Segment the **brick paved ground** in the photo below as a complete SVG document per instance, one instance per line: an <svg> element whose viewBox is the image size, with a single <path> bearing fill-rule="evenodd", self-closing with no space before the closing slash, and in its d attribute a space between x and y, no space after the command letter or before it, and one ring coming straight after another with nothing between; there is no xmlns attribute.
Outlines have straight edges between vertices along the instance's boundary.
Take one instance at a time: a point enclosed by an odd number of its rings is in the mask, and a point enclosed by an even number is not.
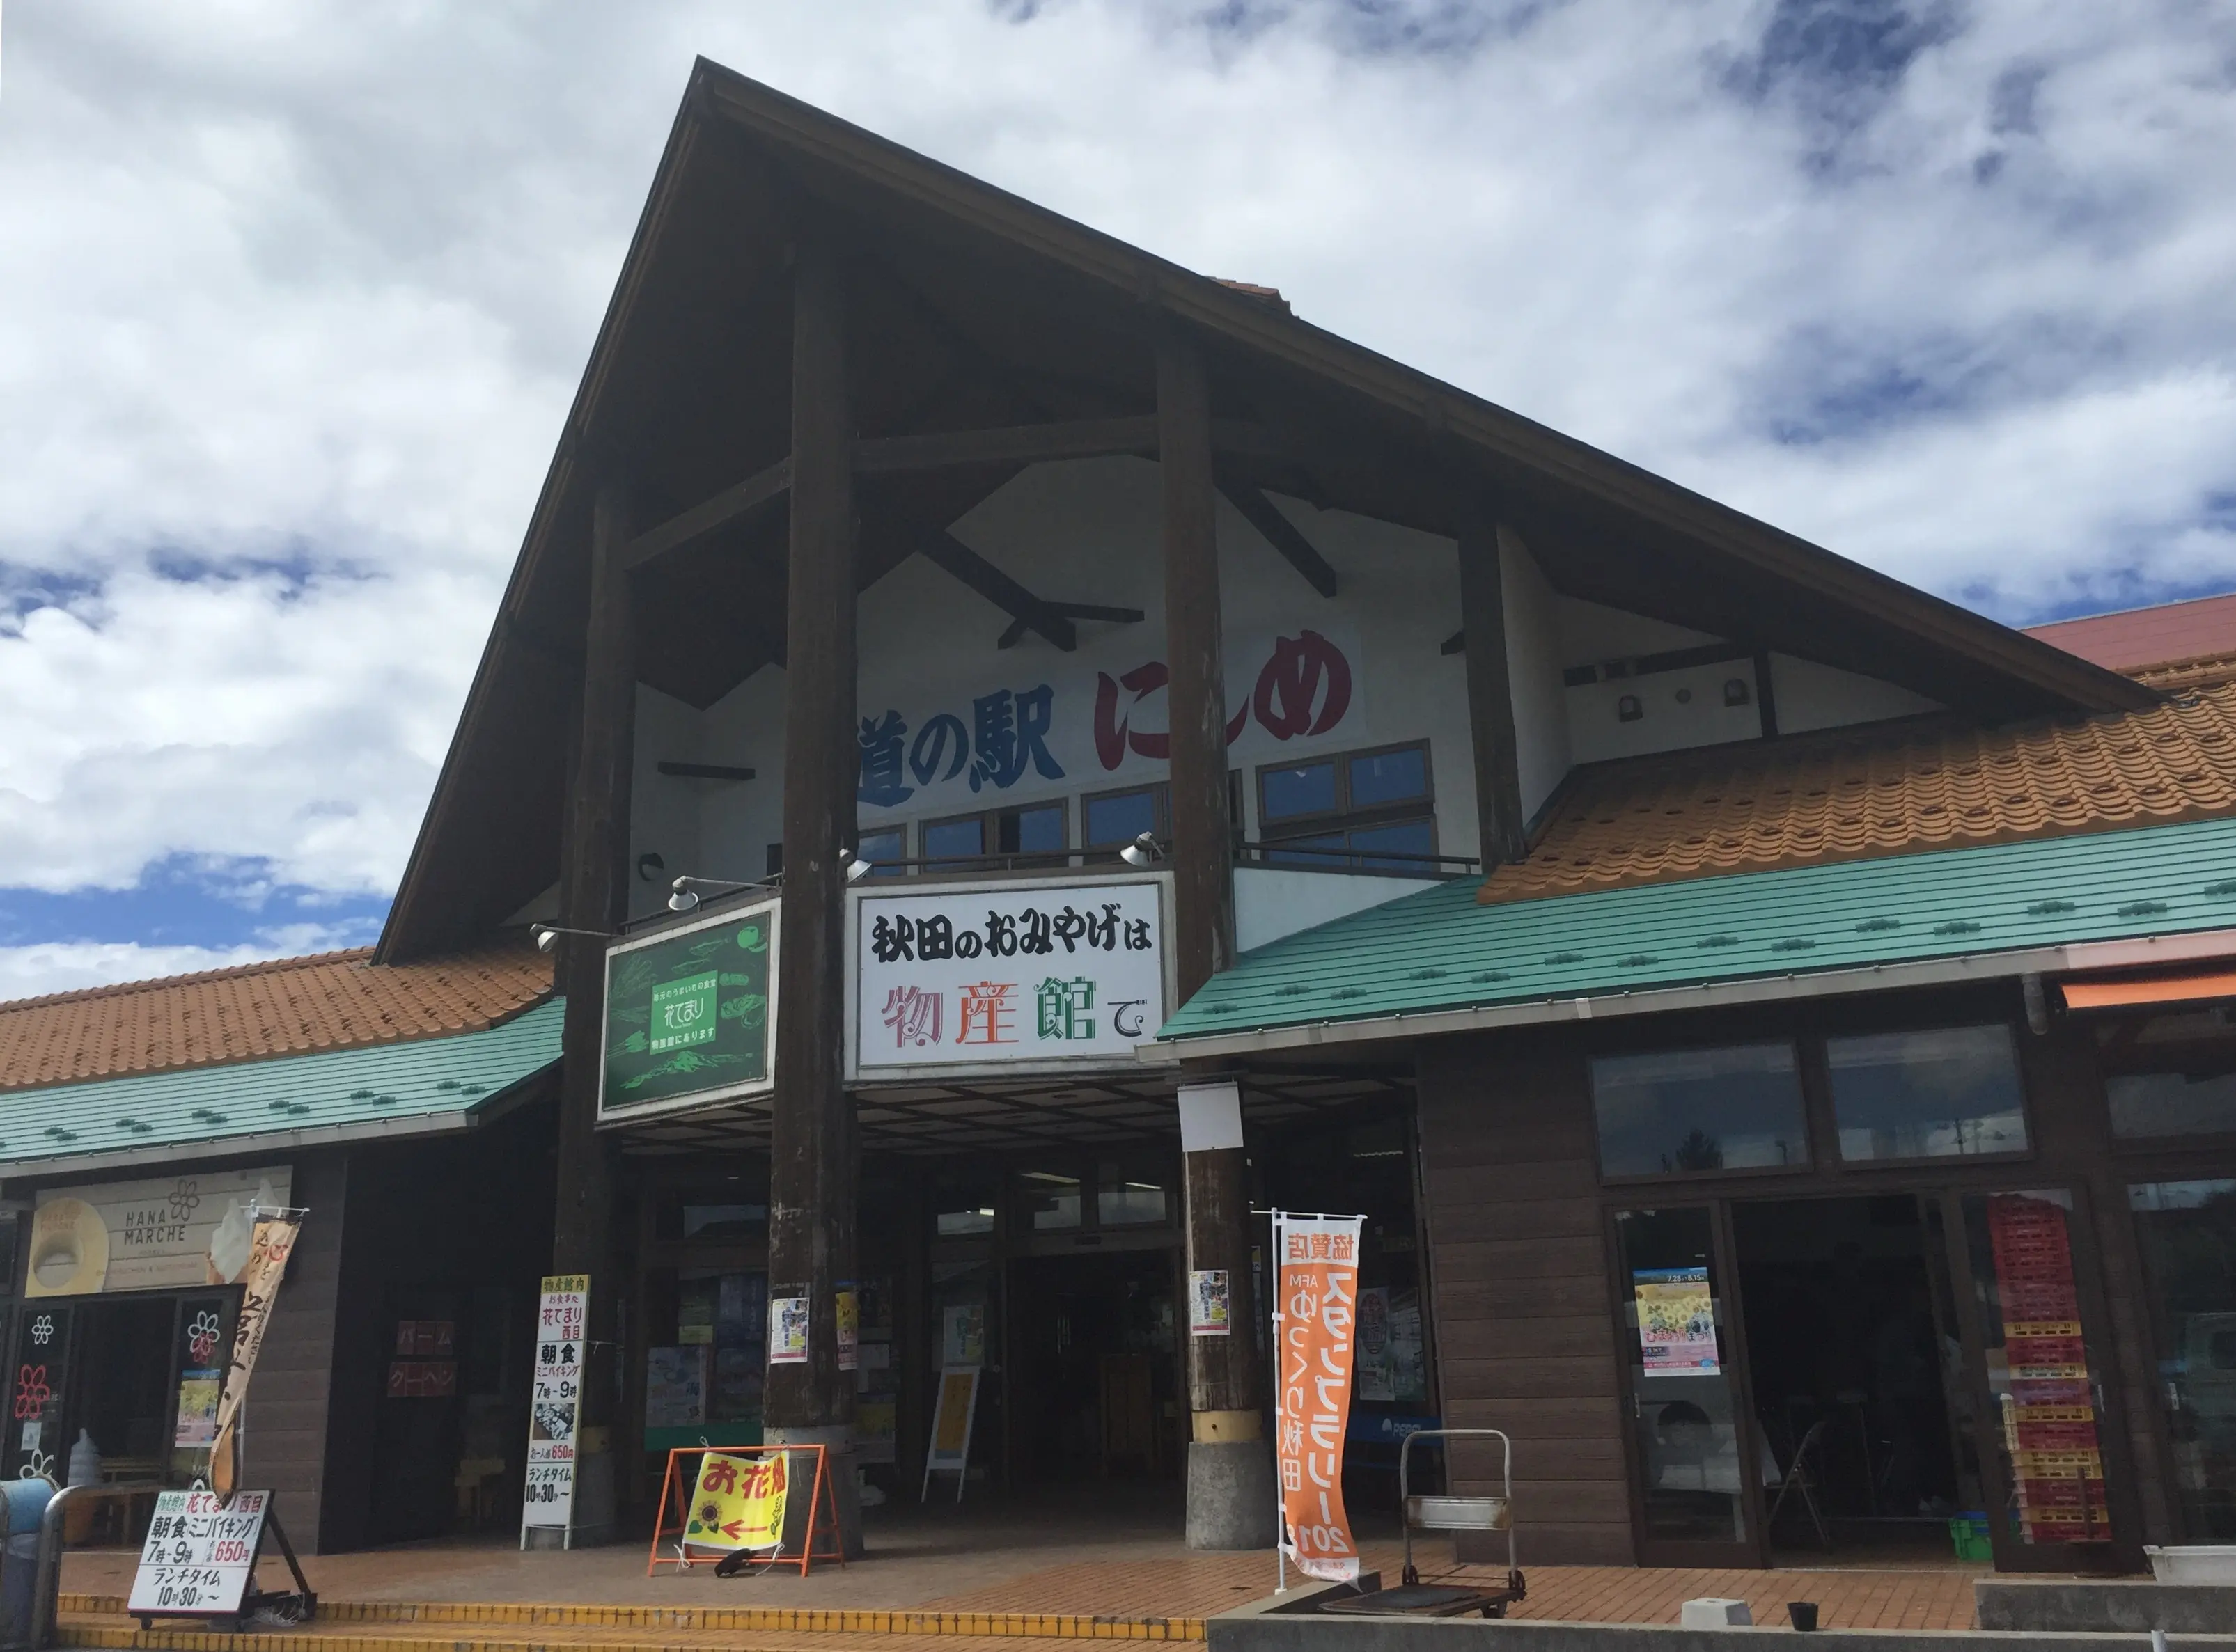
<svg viewBox="0 0 2236 1652"><path fill-rule="evenodd" d="M709 1568L646 1578L642 1544L569 1553L520 1553L510 1535L307 1559L312 1584L329 1600L387 1603L500 1602L670 1608L819 1608L1198 1620L1273 1592L1272 1554L1197 1555L1182 1548L1172 1499L1098 1491L1091 1503L1019 1500L1003 1504L878 1510L871 1518L868 1561L846 1569L820 1566L806 1580L789 1571L733 1580L714 1579ZM1766 1571L1529 1567L1530 1597L1516 1616L1571 1621L1674 1622L1683 1599L1710 1594L1748 1600L1759 1623L1783 1625L1788 1601L1816 1600L1827 1628L1963 1628L1972 1624L1971 1580L1983 1570L1945 1561L1894 1565L1858 1556L1856 1564ZM1028 1652L1062 1642L1016 1637L874 1636L796 1630L757 1622L751 1644L763 1652L842 1652L858 1638L891 1652L904 1639L952 1652L983 1638L995 1652ZM113 1597L128 1589L135 1557L123 1551L86 1551L65 1557L64 1590ZM391 1610L389 1622L327 1623L313 1639L352 1641L351 1652L403 1652L431 1643L426 1629L398 1629L407 1613ZM538 1625L535 1642L589 1648L651 1644L635 1628L581 1622ZM690 1630L673 1620L656 1637L661 1646L740 1645L731 1629ZM1490 1572L1455 1572L1447 1549L1430 1544L1419 1550L1424 1572L1492 1581ZM1366 1562L1396 1581L1400 1555L1395 1541L1365 1542ZM87 1639L96 1620L78 1616L69 1624L79 1643L116 1643L114 1621ZM496 1646L520 1636L495 1626L474 1640ZM266 1586L280 1586L284 1570L267 1563ZM162 1644L191 1647L174 1634Z"/></svg>

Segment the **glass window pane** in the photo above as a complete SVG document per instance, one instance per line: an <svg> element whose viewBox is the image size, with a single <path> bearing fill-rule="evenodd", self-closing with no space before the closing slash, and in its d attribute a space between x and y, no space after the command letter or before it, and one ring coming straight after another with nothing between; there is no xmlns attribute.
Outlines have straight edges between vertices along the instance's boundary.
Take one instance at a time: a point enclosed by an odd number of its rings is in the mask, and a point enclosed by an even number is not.
<svg viewBox="0 0 2236 1652"><path fill-rule="evenodd" d="M1349 759L1350 810L1358 810L1384 804L1424 798L1428 793L1427 749L1418 747L1355 757Z"/></svg>
<svg viewBox="0 0 2236 1652"><path fill-rule="evenodd" d="M1156 824L1154 791L1143 790L1090 798L1085 800L1084 841L1088 846L1123 845L1144 832L1154 832Z"/></svg>
<svg viewBox="0 0 2236 1652"><path fill-rule="evenodd" d="M1626 1340L1642 1477L1644 1524L1656 1538L1732 1542L1745 1536L1738 1411L1720 1342L1721 1300L1713 1263L1709 1212L1705 1208L1620 1212L1616 1223L1628 1290Z"/></svg>
<svg viewBox="0 0 2236 1652"><path fill-rule="evenodd" d="M1167 1219L1167 1190L1162 1183L1142 1174L1139 1167L1106 1162L1098 1166L1097 1188L1098 1221L1104 1226L1161 1223Z"/></svg>
<svg viewBox="0 0 2236 1652"><path fill-rule="evenodd" d="M892 863L905 858L905 830L901 828L859 835L856 851L858 857L871 865L873 875L891 876L898 875L905 869Z"/></svg>
<svg viewBox="0 0 2236 1652"><path fill-rule="evenodd" d="M2176 1491L2187 1529L2180 1536L2191 1543L2236 1544L2236 1180L2217 1179L2132 1186L2129 1196L2150 1283L2150 1303L2174 1459Z"/></svg>
<svg viewBox="0 0 2236 1652"><path fill-rule="evenodd" d="M922 829L924 858L929 861L949 856L977 856L984 853L983 823L978 816L967 819L925 823Z"/></svg>
<svg viewBox="0 0 2236 1652"><path fill-rule="evenodd" d="M1433 822L1425 819L1354 829L1349 833L1350 846L1357 849L1379 851L1387 856L1425 856L1434 853ZM1359 867L1423 872L1433 869L1433 862L1415 859L1380 858L1366 854L1350 863Z"/></svg>
<svg viewBox="0 0 2236 1652"><path fill-rule="evenodd" d="M932 1203L935 1214L935 1236L944 1238L990 1235L995 1229L998 1176L990 1174L938 1185L934 1190Z"/></svg>
<svg viewBox="0 0 2236 1652"><path fill-rule="evenodd" d="M935 1229L937 1236L943 1237L990 1234L994 1229L995 1211L991 1204L968 1204L955 1210L940 1211L936 1214Z"/></svg>
<svg viewBox="0 0 2236 1652"><path fill-rule="evenodd" d="M2123 1137L2174 1136L2236 1131L2236 1073L2159 1073L2113 1075L2106 1081L2114 1134Z"/></svg>
<svg viewBox="0 0 2236 1652"><path fill-rule="evenodd" d="M1078 1177L1056 1171L1029 1170L1020 1173L1021 1194L1032 1228L1036 1230L1062 1229L1079 1227L1082 1218L1081 1188Z"/></svg>
<svg viewBox="0 0 2236 1652"><path fill-rule="evenodd" d="M2009 1027L1995 1026L1831 1039L1826 1047L1842 1157L1853 1161L2003 1153L2022 1150L2028 1145L2016 1056Z"/></svg>
<svg viewBox="0 0 2236 1652"><path fill-rule="evenodd" d="M1310 836L1282 840L1279 845L1269 847L1265 855L1266 862L1340 869L1347 864L1346 856L1337 853L1289 853L1286 849L1341 850L1346 847L1345 836L1340 833Z"/></svg>
<svg viewBox="0 0 2236 1652"><path fill-rule="evenodd" d="M1793 1046L1783 1043L1595 1058L1590 1066L1603 1173L1610 1176L1671 1174L1807 1164L1808 1154L1802 1096Z"/></svg>
<svg viewBox="0 0 2236 1652"><path fill-rule="evenodd" d="M1058 804L1020 810L1003 822L1006 838L1010 818L1015 818L1016 850L1022 852L1039 852L1067 849L1063 807Z"/></svg>
<svg viewBox="0 0 2236 1652"><path fill-rule="evenodd" d="M1292 768L1269 769L1262 771L1263 812L1269 820L1333 812L1336 808L1335 766L1332 761Z"/></svg>

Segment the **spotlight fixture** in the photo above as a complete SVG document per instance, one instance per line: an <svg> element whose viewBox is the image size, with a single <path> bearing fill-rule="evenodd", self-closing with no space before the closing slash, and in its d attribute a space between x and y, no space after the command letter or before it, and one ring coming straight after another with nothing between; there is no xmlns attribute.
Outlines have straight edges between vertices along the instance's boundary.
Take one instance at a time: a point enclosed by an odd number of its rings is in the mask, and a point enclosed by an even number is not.
<svg viewBox="0 0 2236 1652"><path fill-rule="evenodd" d="M569 934L603 940L611 938L608 932L583 929L538 922L529 925L529 933L537 951L547 954L552 951L560 934Z"/></svg>
<svg viewBox="0 0 2236 1652"><path fill-rule="evenodd" d="M858 882L871 873L873 869L871 862L860 857L853 849L841 848L838 856L846 883L852 884Z"/></svg>
<svg viewBox="0 0 2236 1652"><path fill-rule="evenodd" d="M668 909L678 914L693 912L700 907L705 895L720 895L771 887L780 881L780 876L751 882L710 879L685 875L674 879L667 903Z"/></svg>
<svg viewBox="0 0 2236 1652"><path fill-rule="evenodd" d="M1120 859L1127 864L1138 869L1147 869L1156 861L1164 858L1165 851L1150 832L1145 831L1120 850Z"/></svg>

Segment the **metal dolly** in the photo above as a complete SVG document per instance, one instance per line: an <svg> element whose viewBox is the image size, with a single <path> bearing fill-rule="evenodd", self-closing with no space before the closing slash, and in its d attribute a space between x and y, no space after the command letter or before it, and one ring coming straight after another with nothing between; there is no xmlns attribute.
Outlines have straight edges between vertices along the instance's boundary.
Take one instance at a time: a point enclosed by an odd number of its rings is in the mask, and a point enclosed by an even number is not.
<svg viewBox="0 0 2236 1652"><path fill-rule="evenodd" d="M1319 1609L1330 1613L1450 1617L1476 1612L1484 1618L1503 1618L1508 1607L1526 1598L1526 1580L1517 1564L1511 1511L1511 1447L1509 1437L1496 1429L1424 1429L1407 1435L1400 1446L1399 1485L1404 1523L1404 1558L1400 1586L1324 1601ZM1414 1496L1410 1492L1409 1453L1414 1442L1423 1439L1497 1438L1503 1447L1502 1495L1492 1497ZM1504 1588L1487 1590L1451 1584L1422 1583L1412 1554L1412 1537L1417 1531L1506 1531L1509 1564Z"/></svg>

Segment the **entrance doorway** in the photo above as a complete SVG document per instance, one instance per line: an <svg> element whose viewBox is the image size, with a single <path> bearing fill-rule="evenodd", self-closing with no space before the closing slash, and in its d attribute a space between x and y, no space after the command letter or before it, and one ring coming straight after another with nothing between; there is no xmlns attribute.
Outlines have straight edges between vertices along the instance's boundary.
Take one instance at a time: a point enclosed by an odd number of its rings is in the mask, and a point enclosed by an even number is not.
<svg viewBox="0 0 2236 1652"><path fill-rule="evenodd" d="M1020 1478L1049 1481L1088 1478L1162 1480L1176 1474L1180 1457L1180 1426L1186 1411L1180 1391L1173 1255L1162 1248L1095 1255L1029 1255L1013 1259L1010 1282L1015 1471Z"/></svg>
<svg viewBox="0 0 2236 1652"><path fill-rule="evenodd" d="M1919 1198L1908 1195L1735 1203L1733 1228L1765 1506L1766 1539L1772 1549L1823 1547L1938 1556L1950 1552L1949 1520L1982 1504L1952 1396L1963 1394L1962 1342L1945 1284L1946 1268Z"/></svg>

